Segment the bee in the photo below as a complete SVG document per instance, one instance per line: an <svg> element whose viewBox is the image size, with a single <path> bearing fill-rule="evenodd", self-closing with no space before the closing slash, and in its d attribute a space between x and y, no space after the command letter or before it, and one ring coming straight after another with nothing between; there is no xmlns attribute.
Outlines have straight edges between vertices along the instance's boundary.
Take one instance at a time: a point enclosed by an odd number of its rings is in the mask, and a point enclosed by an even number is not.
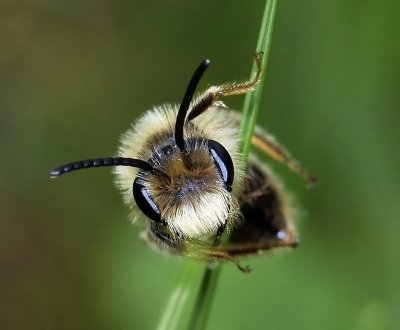
<svg viewBox="0 0 400 330"><path fill-rule="evenodd" d="M291 203L281 183L264 163L260 162L253 153L246 163L241 155L238 131L241 117L222 102L219 98L248 93L255 89L261 78L261 53L255 55L257 73L248 81L211 86L201 93L195 94L198 84L210 63L209 59L202 61L192 76L180 105L163 104L148 111L122 136L117 156L113 157L82 160L65 164L52 170L49 175L53 178L77 170L97 167L112 166L118 187L122 193L124 201L131 208L133 219L143 222L146 228L141 237L152 247L176 255L204 260L209 263L228 261L235 263L242 272L249 272L250 268L240 264L237 258L259 254L280 247L295 248L298 244L298 237L295 228ZM251 144L262 153L281 163L311 183L315 180L275 139L260 127L256 127ZM230 237L226 240L220 240L225 231Z"/></svg>

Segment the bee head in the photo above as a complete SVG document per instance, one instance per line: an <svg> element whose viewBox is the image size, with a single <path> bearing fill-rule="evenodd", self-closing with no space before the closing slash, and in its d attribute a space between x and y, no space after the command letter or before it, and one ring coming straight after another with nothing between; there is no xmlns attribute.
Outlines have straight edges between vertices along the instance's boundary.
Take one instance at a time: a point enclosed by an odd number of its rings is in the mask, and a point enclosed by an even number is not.
<svg viewBox="0 0 400 330"><path fill-rule="evenodd" d="M231 156L224 146L217 141L201 136L185 136L184 130L192 125L191 120L208 107L210 103L191 105L195 90L203 74L210 64L210 60L205 60L199 66L194 73L189 83L177 113L174 129L169 137L152 148L150 156L146 159L142 159L122 157L114 157L91 159L69 163L56 168L50 172L50 177L56 177L65 173L85 168L108 166L125 166L138 168L137 176L131 182L133 195L136 205L147 218L163 226L167 226L174 235L184 237L216 233L220 227L224 227L228 219L231 207L231 194L234 176L234 166Z"/></svg>
<svg viewBox="0 0 400 330"><path fill-rule="evenodd" d="M154 150L147 161L151 166L160 170L158 174L154 175L144 170L140 170L133 184L133 193L136 204L145 215L152 220L169 227L172 233L182 237L194 235L209 234L215 233L218 228L225 225L230 212L232 186L234 177L234 167L232 159L228 151L219 142L201 137L184 137L184 127L191 124L187 115L197 84L209 64L209 60L204 60L192 76L178 111L175 124L174 136L172 136ZM166 174L163 177L160 173Z"/></svg>

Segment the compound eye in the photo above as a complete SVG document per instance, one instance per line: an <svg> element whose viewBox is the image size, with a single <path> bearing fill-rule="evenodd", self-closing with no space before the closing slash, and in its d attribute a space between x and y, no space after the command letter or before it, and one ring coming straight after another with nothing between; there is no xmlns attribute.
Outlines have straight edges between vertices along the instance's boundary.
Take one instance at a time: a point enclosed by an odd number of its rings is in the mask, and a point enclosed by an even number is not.
<svg viewBox="0 0 400 330"><path fill-rule="evenodd" d="M136 178L133 184L133 195L136 203L140 210L149 218L154 221L161 222L161 215L159 210L156 204L152 198L147 188L143 185L138 182L138 178Z"/></svg>
<svg viewBox="0 0 400 330"><path fill-rule="evenodd" d="M226 149L218 142L213 140L208 140L208 146L210 153L219 172L224 182L225 182L226 188L231 193L234 176L234 169L233 162L230 155Z"/></svg>

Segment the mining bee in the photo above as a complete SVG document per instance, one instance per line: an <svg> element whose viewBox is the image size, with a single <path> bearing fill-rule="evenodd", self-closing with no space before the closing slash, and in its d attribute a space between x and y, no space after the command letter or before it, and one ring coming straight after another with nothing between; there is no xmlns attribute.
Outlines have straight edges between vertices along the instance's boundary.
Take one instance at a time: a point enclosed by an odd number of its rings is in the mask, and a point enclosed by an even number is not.
<svg viewBox="0 0 400 330"><path fill-rule="evenodd" d="M142 221L147 229L141 235L149 245L172 254L205 260L209 263L228 261L235 263L241 271L248 272L250 268L239 265L238 257L260 254L277 247L297 247L298 239L293 222L293 209L290 201L280 182L268 167L252 154L246 163L242 158L238 130L241 118L239 114L229 109L219 98L248 93L255 89L261 77L261 54L256 54L255 59L258 70L251 80L239 83L229 83L210 87L195 96L195 89L211 61L205 59L194 72L180 105L163 104L148 111L122 136L117 157L101 158L77 161L60 166L50 172L51 178L80 169L108 166L113 166L117 185L122 192L124 201L132 210L133 219ZM313 177L295 161L285 149L279 145L273 137L257 126L251 140L253 147L277 161L283 163L310 183L314 181ZM225 231L230 239L220 240Z"/></svg>

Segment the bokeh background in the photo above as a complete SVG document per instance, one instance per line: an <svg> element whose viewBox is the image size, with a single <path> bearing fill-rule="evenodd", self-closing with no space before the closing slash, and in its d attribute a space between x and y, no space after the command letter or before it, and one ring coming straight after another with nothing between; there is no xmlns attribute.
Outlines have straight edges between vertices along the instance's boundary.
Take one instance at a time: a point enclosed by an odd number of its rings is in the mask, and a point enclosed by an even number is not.
<svg viewBox="0 0 400 330"><path fill-rule="evenodd" d="M264 1L92 1L0 1L0 136L1 140L0 203L0 329L151 329L155 327L183 268L182 261L155 253L138 239L141 228L131 224L109 169L82 171L54 180L48 178L49 169L64 162L91 157L114 155L120 134L145 110L165 102L179 102L193 69L205 57L213 61L201 86L248 77L263 11ZM308 191L301 180L278 164L273 166L296 197L304 213L300 222L301 246L293 252L279 252L249 261L255 271L248 277L229 264L224 267L208 325L208 329L398 329L400 318L400 247L400 159L399 155L400 127L400 2L393 0L370 0L304 1L287 0L279 2L259 123L268 129L320 178L319 186ZM224 99L229 106L241 109L243 97Z"/></svg>

